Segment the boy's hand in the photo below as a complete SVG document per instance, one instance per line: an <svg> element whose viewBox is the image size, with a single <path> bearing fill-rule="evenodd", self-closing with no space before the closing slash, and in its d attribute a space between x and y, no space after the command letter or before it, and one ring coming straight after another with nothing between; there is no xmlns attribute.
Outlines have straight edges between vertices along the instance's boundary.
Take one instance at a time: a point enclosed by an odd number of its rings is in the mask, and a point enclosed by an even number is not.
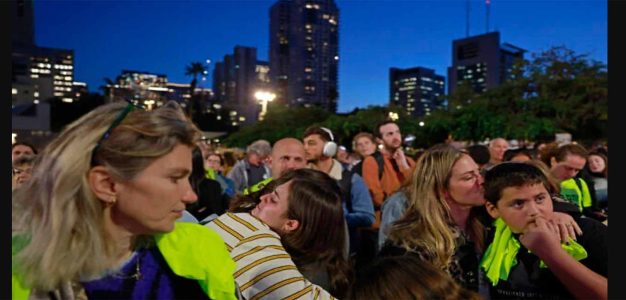
<svg viewBox="0 0 626 300"><path fill-rule="evenodd" d="M538 217L527 224L520 236L519 240L522 245L541 258L545 255L558 249L562 249L560 245L560 238L559 229L554 225L547 221L542 217Z"/></svg>

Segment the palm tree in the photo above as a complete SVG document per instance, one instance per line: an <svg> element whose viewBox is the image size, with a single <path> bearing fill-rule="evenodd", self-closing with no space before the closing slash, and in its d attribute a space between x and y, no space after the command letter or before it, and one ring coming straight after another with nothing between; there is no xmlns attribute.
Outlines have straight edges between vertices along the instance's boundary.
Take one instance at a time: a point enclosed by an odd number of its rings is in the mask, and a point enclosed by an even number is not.
<svg viewBox="0 0 626 300"><path fill-rule="evenodd" d="M197 83L197 76L204 73L206 69L201 62L192 62L191 64L187 66L185 71L185 75L192 76L193 78L190 84L190 95L193 97Z"/></svg>
<svg viewBox="0 0 626 300"><path fill-rule="evenodd" d="M197 83L197 76L201 74L205 74L206 70L205 66L200 62L193 62L186 67L185 75L194 76L190 84L190 100L186 108L189 117L193 119L196 113L200 111L198 108L200 103L197 95L195 95L195 90Z"/></svg>
<svg viewBox="0 0 626 300"><path fill-rule="evenodd" d="M106 83L99 88L105 92L105 96L107 96L109 102L113 102L114 98L114 94L115 82L109 78L107 77L103 78L103 79L105 82Z"/></svg>

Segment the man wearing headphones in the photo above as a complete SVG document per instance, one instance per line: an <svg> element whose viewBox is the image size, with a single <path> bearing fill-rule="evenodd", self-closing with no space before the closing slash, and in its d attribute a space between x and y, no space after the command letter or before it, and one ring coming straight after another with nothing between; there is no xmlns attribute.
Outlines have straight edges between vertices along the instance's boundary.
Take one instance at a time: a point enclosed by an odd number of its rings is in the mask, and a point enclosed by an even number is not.
<svg viewBox="0 0 626 300"><path fill-rule="evenodd" d="M340 162L333 158L335 155L338 147L330 130L326 128L318 126L311 126L305 130L303 138L305 153L305 158L309 162L308 167L314 169L327 173L331 177L337 180L342 190L342 194L344 213L348 226L350 239L350 253L353 254L357 252L358 241L357 232L357 227L370 227L374 221L374 211L372 199L367 187L361 176L356 173L352 173L344 168Z"/></svg>

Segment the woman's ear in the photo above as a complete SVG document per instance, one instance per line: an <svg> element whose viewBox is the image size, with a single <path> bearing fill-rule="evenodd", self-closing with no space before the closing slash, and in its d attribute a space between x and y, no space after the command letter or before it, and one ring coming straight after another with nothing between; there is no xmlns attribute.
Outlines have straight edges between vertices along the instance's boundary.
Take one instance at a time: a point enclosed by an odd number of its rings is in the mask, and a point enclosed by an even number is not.
<svg viewBox="0 0 626 300"><path fill-rule="evenodd" d="M495 219L499 217L499 212L496 206L492 204L493 203L487 201L486 203L485 201L485 206L488 213L491 217Z"/></svg>
<svg viewBox="0 0 626 300"><path fill-rule="evenodd" d="M115 183L112 177L105 167L101 166L96 166L91 169L88 174L88 181L91 189L98 199L108 204L113 204L116 200L116 194Z"/></svg>
<svg viewBox="0 0 626 300"><path fill-rule="evenodd" d="M294 219L288 219L283 225L283 232L288 233L297 230L299 227L299 221Z"/></svg>

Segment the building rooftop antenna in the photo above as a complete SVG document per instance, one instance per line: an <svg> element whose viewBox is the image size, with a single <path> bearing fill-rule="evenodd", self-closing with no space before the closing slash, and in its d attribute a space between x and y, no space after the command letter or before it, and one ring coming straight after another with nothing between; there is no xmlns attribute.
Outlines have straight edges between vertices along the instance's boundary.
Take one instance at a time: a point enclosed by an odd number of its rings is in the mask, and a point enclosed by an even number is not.
<svg viewBox="0 0 626 300"><path fill-rule="evenodd" d="M469 37L470 27L470 0L466 0L466 37Z"/></svg>
<svg viewBox="0 0 626 300"><path fill-rule="evenodd" d="M486 18L485 22L486 24L486 33L490 32L489 31L489 25L490 7L490 0L485 0L486 8Z"/></svg>

